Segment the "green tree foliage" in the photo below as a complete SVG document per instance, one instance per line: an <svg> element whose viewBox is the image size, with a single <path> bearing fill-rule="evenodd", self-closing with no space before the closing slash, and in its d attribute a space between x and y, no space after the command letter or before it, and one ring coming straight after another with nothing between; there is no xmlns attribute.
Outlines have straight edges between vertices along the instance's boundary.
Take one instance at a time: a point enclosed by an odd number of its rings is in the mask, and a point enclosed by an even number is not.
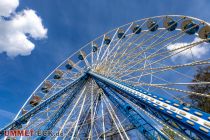
<svg viewBox="0 0 210 140"><path fill-rule="evenodd" d="M189 96L192 100L192 104L197 107L206 112L210 113L210 98L198 96L199 95L189 95ZM193 78L192 82L210 82L210 66L207 66L203 67L199 67L197 70L196 74L194 76L194 80ZM187 87L191 90L191 91L210 95L210 84L200 84L202 85L197 84L199 85L191 85Z"/></svg>

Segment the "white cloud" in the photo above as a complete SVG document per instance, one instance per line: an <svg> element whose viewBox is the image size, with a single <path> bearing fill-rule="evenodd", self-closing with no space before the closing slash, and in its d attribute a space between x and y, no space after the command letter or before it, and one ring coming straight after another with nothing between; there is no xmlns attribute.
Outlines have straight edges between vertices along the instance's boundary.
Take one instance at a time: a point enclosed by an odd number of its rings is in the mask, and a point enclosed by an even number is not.
<svg viewBox="0 0 210 140"><path fill-rule="evenodd" d="M28 9L24 10L20 12L15 12L16 7L17 8L19 1L17 0L0 0L0 30L1 31L0 36L0 53L6 52L7 56L14 57L18 55L30 55L32 50L36 47L35 46L30 40L30 38L37 39L41 39L46 37L47 31L42 24L42 20L41 19L36 13L34 10ZM5 7L7 8L2 8Z"/></svg>
<svg viewBox="0 0 210 140"><path fill-rule="evenodd" d="M192 59L192 54L194 58L198 58L198 59L200 58L207 53L208 53L208 46L207 48L208 43L203 43L201 44L196 46L191 48L192 49L188 49L184 51L180 52L178 51L184 50L184 48L182 49L177 50L172 53L176 53L179 52L179 53L171 57L173 61L174 60L177 59L181 59L185 61L188 60ZM172 44L168 46L167 47L168 50L173 50L187 45L190 43L181 42L183 43L178 43ZM196 42L200 40L199 38L195 38L192 43Z"/></svg>
<svg viewBox="0 0 210 140"><path fill-rule="evenodd" d="M0 16L8 16L15 11L15 10L19 4L19 0L0 0Z"/></svg>

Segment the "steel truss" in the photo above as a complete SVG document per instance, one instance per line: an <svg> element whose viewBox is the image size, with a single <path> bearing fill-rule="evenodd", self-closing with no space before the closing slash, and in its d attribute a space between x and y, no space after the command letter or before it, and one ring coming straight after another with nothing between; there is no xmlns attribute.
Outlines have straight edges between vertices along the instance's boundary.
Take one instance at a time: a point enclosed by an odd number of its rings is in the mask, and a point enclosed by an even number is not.
<svg viewBox="0 0 210 140"><path fill-rule="evenodd" d="M179 131L183 133L190 138L193 139L196 137L198 137L202 139L209 139L210 137L210 133L208 130L207 134L202 128L209 130L204 124L198 123L194 120L189 118L195 117L200 120L200 122L204 121L208 122L209 114L193 108L191 107L187 107L183 105L165 100L165 102L163 98L159 97L156 96L141 90L141 89L134 87L123 82L120 82L116 80L112 79L110 79L102 75L97 74L93 72L89 72L89 74L98 80L105 83L111 88L116 91L116 89L125 97L127 98L134 103L140 106L147 111L154 115L161 120L166 123L173 127L174 129ZM203 114L202 117L201 117L194 115L199 113ZM188 114L188 116L185 115Z"/></svg>

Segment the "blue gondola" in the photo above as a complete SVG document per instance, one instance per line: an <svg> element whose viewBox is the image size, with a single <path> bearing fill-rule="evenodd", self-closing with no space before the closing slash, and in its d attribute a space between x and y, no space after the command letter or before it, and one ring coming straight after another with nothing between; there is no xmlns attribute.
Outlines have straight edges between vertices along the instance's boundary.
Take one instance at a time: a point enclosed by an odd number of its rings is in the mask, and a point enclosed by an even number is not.
<svg viewBox="0 0 210 140"><path fill-rule="evenodd" d="M158 28L158 23L157 25L156 21L149 19L147 22L147 27L149 30L149 31L153 32L157 30Z"/></svg>
<svg viewBox="0 0 210 140"><path fill-rule="evenodd" d="M71 70L73 67L74 63L70 60L68 60L65 66L67 70Z"/></svg>
<svg viewBox="0 0 210 140"><path fill-rule="evenodd" d="M120 29L118 31L118 38L121 39L125 38L125 34L124 30Z"/></svg>
<svg viewBox="0 0 210 140"><path fill-rule="evenodd" d="M187 20L183 21L181 28L182 26L182 31L183 31L188 34L191 35L196 33L199 29L199 25L195 24L192 20Z"/></svg>
<svg viewBox="0 0 210 140"><path fill-rule="evenodd" d="M140 25L136 24L135 23L132 27L132 32L136 34L137 34L141 33L141 29Z"/></svg>
<svg viewBox="0 0 210 140"><path fill-rule="evenodd" d="M111 40L108 36L105 36L104 41L105 44L108 45L110 44Z"/></svg>
<svg viewBox="0 0 210 140"><path fill-rule="evenodd" d="M176 22L172 19L168 17L166 17L166 19L164 21L164 27L169 31L174 31L177 27L178 23L177 25L177 22Z"/></svg>
<svg viewBox="0 0 210 140"><path fill-rule="evenodd" d="M80 60L84 60L84 59L86 56L86 54L82 51L80 51L78 55L78 59Z"/></svg>
<svg viewBox="0 0 210 140"><path fill-rule="evenodd" d="M95 43L93 43L92 46L92 51L95 52L98 50L98 45Z"/></svg>
<svg viewBox="0 0 210 140"><path fill-rule="evenodd" d="M80 54L78 56L79 61L80 60L84 60L83 56Z"/></svg>

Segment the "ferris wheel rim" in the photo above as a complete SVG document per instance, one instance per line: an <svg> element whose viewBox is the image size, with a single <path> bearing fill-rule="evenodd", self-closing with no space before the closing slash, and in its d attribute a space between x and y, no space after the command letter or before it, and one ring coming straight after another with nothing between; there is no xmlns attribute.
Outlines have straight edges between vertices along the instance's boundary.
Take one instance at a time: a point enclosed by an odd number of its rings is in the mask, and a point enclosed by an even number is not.
<svg viewBox="0 0 210 140"><path fill-rule="evenodd" d="M83 46L68 57L64 60L55 68L50 72L46 78L44 78L44 79L36 88L29 97L21 108L17 115L16 116L14 120L17 118L20 113L23 108L31 98L36 91L43 85L44 81L46 81L55 71L57 69L61 66L68 60L73 56L75 55L81 50L86 47L93 42L105 35L109 33L125 26L131 24L132 26L132 24L137 22L146 20L151 19L157 18L174 17L179 17L192 19L200 22L206 25L210 25L210 23L207 22L198 18L192 17L193 16L177 15L161 15L159 16L155 16L144 18L137 20L135 20L133 21L122 25L108 31L101 35L97 37L91 41L87 43ZM164 30L165 30L165 28L161 28ZM159 29L161 29L160 27Z"/></svg>
<svg viewBox="0 0 210 140"><path fill-rule="evenodd" d="M16 120L19 115L20 115L21 111L26 105L35 93L43 84L49 77L53 75L54 72L62 66L71 58L77 54L82 50L87 47L94 42L99 39L103 37L102 41L103 41L105 36L113 31L118 31L118 29L119 29L127 25L129 25L131 26L132 24L137 22L140 21L145 21L149 19L159 18L172 17L176 17L189 18L197 21L204 25L210 25L209 23L194 17L179 15L163 15L161 16L156 16L142 19L131 22L118 27L109 31L105 33L83 46L75 52L68 57L62 62L47 76L39 85L32 93L30 96L21 108L16 116L14 120ZM105 56L104 58L105 52L101 58L99 58L99 61L104 60L102 59L107 57ZM92 51L88 53L86 57L90 56L94 53ZM166 28L158 28L158 30L166 30ZM142 32L147 32L150 30L142 30ZM79 59L75 64L77 64L81 62ZM112 42L114 38L114 35L111 40ZM104 46L102 45L101 44L100 49ZM198 34L195 34L195 36L198 36ZM83 70L85 70L85 68L81 69ZM180 29L175 29L178 30L182 30ZM126 29L130 29L130 27L129 28ZM153 67L149 68L152 69L152 68ZM162 85L157 85L160 86ZM118 32L114 32L116 33ZM84 72L86 71L82 71ZM103 45L103 42L102 43ZM98 59L98 56L97 57Z"/></svg>

